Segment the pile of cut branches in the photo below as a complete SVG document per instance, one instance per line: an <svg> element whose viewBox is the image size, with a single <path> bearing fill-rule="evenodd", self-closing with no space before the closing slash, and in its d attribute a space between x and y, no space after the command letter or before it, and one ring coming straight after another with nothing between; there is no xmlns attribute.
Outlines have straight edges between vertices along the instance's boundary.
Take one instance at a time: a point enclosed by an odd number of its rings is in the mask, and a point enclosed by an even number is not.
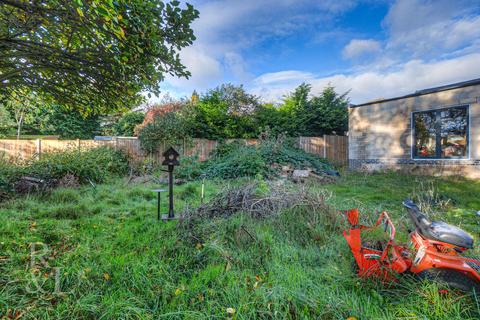
<svg viewBox="0 0 480 320"><path fill-rule="evenodd" d="M283 211L287 209L294 209L298 207L307 210L319 212L320 210L323 212L331 211L331 208L326 204L326 200L330 195L324 191L314 191L305 186L299 187L293 187L288 184L281 184L270 182L265 186L258 182L251 182L238 186L233 186L229 185L215 195L211 201L196 208L185 208L178 228L189 231L191 237L196 225L203 221L219 218L227 218L235 214L242 212L254 218L261 219L278 215Z"/></svg>

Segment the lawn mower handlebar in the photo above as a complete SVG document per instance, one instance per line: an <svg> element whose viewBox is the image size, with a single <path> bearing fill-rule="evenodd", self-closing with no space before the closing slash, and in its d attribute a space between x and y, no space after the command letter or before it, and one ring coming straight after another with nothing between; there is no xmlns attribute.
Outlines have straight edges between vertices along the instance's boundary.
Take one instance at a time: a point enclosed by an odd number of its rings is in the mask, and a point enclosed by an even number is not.
<svg viewBox="0 0 480 320"><path fill-rule="evenodd" d="M390 227L390 231L389 240L393 241L395 236L396 230L394 225L387 212L383 211L380 215L375 225L377 226L384 221L385 227L385 232L387 231L387 227Z"/></svg>

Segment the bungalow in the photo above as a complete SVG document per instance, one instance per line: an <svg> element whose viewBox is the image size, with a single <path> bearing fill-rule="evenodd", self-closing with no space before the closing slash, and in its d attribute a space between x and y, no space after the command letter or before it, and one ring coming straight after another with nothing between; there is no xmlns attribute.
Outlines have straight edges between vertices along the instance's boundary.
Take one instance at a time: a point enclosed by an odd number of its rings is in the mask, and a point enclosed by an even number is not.
<svg viewBox="0 0 480 320"><path fill-rule="evenodd" d="M480 78L472 80L418 91L412 94L354 105L349 108L349 165L352 169L369 171L385 169L397 169L414 172L438 175L455 174L473 178L480 178Z"/></svg>

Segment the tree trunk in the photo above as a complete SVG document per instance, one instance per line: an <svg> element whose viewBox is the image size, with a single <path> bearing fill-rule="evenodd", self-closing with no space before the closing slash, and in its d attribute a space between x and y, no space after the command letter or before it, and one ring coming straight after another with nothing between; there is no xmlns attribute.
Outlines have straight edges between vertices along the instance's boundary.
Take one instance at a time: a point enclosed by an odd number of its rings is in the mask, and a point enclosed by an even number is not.
<svg viewBox="0 0 480 320"><path fill-rule="evenodd" d="M23 122L23 112L20 116L19 120L17 122L17 140L21 139L20 138L21 131L21 127Z"/></svg>

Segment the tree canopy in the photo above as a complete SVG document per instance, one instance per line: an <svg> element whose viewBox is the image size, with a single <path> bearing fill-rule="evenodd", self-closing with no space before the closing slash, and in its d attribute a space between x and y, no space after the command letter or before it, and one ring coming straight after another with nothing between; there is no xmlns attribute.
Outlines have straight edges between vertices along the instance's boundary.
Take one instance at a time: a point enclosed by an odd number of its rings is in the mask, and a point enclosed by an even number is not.
<svg viewBox="0 0 480 320"><path fill-rule="evenodd" d="M46 99L58 104L79 109L85 114L93 112L104 113L113 110L124 109L139 101L142 91L159 93L159 84L167 74L180 77L188 77L189 73L179 60L179 51L193 42L195 37L190 26L193 20L198 17L198 11L188 4L183 9L178 1L165 2L158 0L145 1L141 0L0 0L0 97L8 98L14 92L32 91Z"/></svg>
<svg viewBox="0 0 480 320"><path fill-rule="evenodd" d="M255 138L268 127L273 134L285 133L290 136L317 136L334 133L342 134L347 130L348 124L348 93L338 94L333 87L327 86L319 95L313 95L309 84L301 84L278 105L268 104L261 104L258 97L248 94L243 87L228 84L219 86L203 95L193 104L189 128L191 128L193 137L213 139L236 138Z"/></svg>
<svg viewBox="0 0 480 320"><path fill-rule="evenodd" d="M114 126L114 134L120 136L134 136L135 132L135 127L140 124L144 121L145 114L141 112L128 112L118 119Z"/></svg>
<svg viewBox="0 0 480 320"><path fill-rule="evenodd" d="M160 122L175 119L175 124L182 128L182 135L198 138L205 138L215 140L234 138L256 138L264 131L268 129L273 135L286 134L291 137L302 136L320 136L326 134L344 134L348 125L348 93L338 94L333 87L327 86L318 94L311 94L311 85L301 84L279 104L262 104L259 98L246 92L242 86L227 84L219 86L200 95L194 92L191 98L175 103L166 104L148 111L143 124L136 127L136 132L141 136L143 127L159 118L163 118L166 114L175 113L180 116L173 118L159 119L156 124L149 127L150 132L164 131Z"/></svg>
<svg viewBox="0 0 480 320"><path fill-rule="evenodd" d="M190 128L194 137L199 137L212 139L235 138L250 138L257 136L257 131L254 121L255 114L260 107L259 99L255 96L247 93L243 87L230 84L223 84L203 94L193 105L191 109L191 116L192 116Z"/></svg>

